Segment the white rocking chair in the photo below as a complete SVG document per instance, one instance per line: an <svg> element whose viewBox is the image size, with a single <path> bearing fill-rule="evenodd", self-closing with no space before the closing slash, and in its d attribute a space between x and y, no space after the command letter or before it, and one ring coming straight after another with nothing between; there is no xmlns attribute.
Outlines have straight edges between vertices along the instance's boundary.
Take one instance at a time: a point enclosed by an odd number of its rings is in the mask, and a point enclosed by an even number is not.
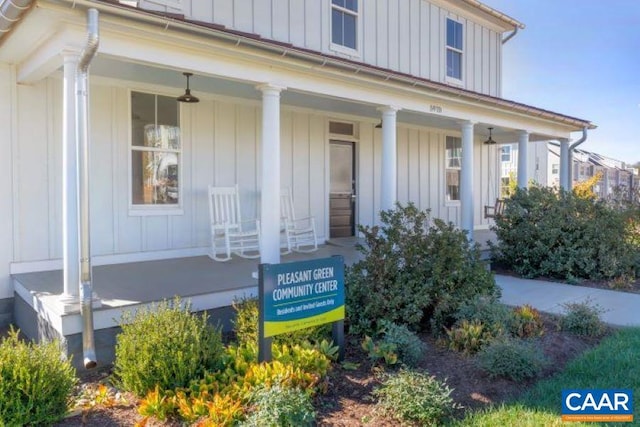
<svg viewBox="0 0 640 427"><path fill-rule="evenodd" d="M230 187L218 187L208 186L208 197L210 217L211 237L211 250L210 257L217 261L230 261L232 253L245 258L258 258L260 254L260 225L258 220L241 221L240 204L238 186ZM242 224L253 224L251 228L245 229Z"/></svg>
<svg viewBox="0 0 640 427"><path fill-rule="evenodd" d="M286 237L287 245L287 250L285 254L291 253L293 251L307 253L312 252L317 250L317 241L315 223L315 217L296 218L292 196L289 188L286 188L281 191L281 213L283 224L283 229Z"/></svg>

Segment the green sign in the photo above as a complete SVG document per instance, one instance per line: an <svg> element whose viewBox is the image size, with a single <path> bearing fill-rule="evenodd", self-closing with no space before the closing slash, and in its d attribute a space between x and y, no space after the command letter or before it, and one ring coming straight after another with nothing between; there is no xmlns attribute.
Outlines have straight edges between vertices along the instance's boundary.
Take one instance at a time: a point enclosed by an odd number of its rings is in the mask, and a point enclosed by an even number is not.
<svg viewBox="0 0 640 427"><path fill-rule="evenodd" d="M276 264L264 264L260 266L259 289L262 302L261 306L263 323L264 338L270 337L284 333L319 325L343 320L345 316L344 277L344 262L342 257L337 256L328 258L297 262Z"/></svg>

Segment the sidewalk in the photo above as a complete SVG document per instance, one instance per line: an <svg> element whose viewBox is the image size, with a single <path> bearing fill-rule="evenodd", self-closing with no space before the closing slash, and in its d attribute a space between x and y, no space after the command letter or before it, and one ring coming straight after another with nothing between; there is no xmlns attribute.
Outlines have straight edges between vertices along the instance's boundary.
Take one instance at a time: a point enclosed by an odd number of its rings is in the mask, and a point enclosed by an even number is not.
<svg viewBox="0 0 640 427"><path fill-rule="evenodd" d="M597 304L606 311L601 316L603 321L614 326L640 326L640 294L636 294L577 286L536 280L523 279L515 277L500 275L495 275L496 282L502 289L502 302L508 305L513 306L528 304L541 311L551 313L559 314L563 313L562 304L570 302L584 302L588 297L592 304Z"/></svg>

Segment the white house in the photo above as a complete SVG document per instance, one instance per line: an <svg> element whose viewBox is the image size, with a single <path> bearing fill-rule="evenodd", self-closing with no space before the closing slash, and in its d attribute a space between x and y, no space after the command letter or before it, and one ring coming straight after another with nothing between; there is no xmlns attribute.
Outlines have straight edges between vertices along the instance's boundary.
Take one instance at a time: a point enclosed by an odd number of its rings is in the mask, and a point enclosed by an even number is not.
<svg viewBox="0 0 640 427"><path fill-rule="evenodd" d="M499 195L499 145L484 144L490 127L498 144L517 141L522 148L535 141L557 139L567 145L571 132L595 128L591 122L501 98L502 47L524 24L475 0L148 0L119 2L110 0L0 0L0 140L4 155L0 157L0 236L0 322L28 323L28 310L37 314L37 324L29 334L71 336L83 330L77 312L82 268L156 260L157 271L174 271L172 261L208 254L210 240L206 194L208 185L239 185L245 216L260 216L262 228L261 262L279 262L279 191L290 186L298 215L315 215L320 241L331 238L331 198L334 193L348 194L351 223L346 234L353 234L356 224L375 224L378 210L409 200L470 232L487 224L482 209ZM86 37L88 9L98 10L99 46L89 66L89 233L80 229L83 200L78 156L82 121L83 76L77 71L96 41ZM103 308L140 303L135 297L104 296L119 283L103 281L95 302ZM158 299L164 295L159 272L140 298ZM189 87L200 103L175 102L185 89L184 72L193 73ZM337 167L347 171L348 182L342 189L330 177ZM90 256L80 262L79 243L90 237ZM115 317L96 310L96 329ZM206 309L222 303L203 299L197 308ZM156 166L155 181L145 174L150 161ZM223 272L234 267L205 259ZM518 162L528 162L526 150L520 150ZM529 178L523 173L518 178L524 186ZM249 273L244 287L253 285Z"/></svg>

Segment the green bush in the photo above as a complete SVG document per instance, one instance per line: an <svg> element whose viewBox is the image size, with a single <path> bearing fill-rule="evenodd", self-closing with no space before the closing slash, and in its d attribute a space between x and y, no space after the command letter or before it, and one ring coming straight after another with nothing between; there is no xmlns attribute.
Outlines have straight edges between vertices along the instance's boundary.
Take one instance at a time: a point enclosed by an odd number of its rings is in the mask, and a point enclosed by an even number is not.
<svg viewBox="0 0 640 427"><path fill-rule="evenodd" d="M493 337L498 337L509 331L510 326L513 322L513 312L505 305L498 302L496 298L479 295L469 301L463 303L460 307L455 315L456 322L455 325L458 326L465 320L470 322L477 321L483 324L486 331Z"/></svg>
<svg viewBox="0 0 640 427"><path fill-rule="evenodd" d="M504 214L496 218L494 227L499 243L491 245L494 260L526 277L546 276L571 281L577 281L582 278L595 279L610 279L622 276L636 277L640 268L640 247L629 210L616 209L605 202L577 196L571 192L546 188L533 187L528 189L520 189L506 202Z"/></svg>
<svg viewBox="0 0 640 427"><path fill-rule="evenodd" d="M432 426L443 425L459 407L453 400L451 396L452 390L445 383L439 382L436 378L425 373L414 371L401 370L396 373L391 373L384 379L380 387L372 392L378 399L378 406L383 412L403 421L417 424L421 426Z"/></svg>
<svg viewBox="0 0 640 427"><path fill-rule="evenodd" d="M445 327L453 323L453 317L460 305L478 295L498 295L499 291L491 274L480 259L479 247L469 242L466 233L438 219L430 219L428 211L421 211L411 203L406 206L397 204L395 210L380 211L381 226L360 226L359 230L364 238L364 244L356 246L363 256L362 260L347 268L345 272L347 316L351 333L374 334L379 327L378 322L382 320L406 325L415 331L426 322L439 332Z"/></svg>
<svg viewBox="0 0 640 427"><path fill-rule="evenodd" d="M298 427L311 426L315 425L315 414L311 399L305 392L295 388L288 388L277 385L270 388L260 388L254 392L251 401L253 408L246 421L242 425L248 427Z"/></svg>
<svg viewBox="0 0 640 427"><path fill-rule="evenodd" d="M588 298L585 302L579 303L567 303L562 305L566 313L559 319L559 328L564 331L567 331L576 335L581 336L597 337L603 334L605 330L605 326L600 317L604 310L598 305L592 305Z"/></svg>
<svg viewBox="0 0 640 427"><path fill-rule="evenodd" d="M382 342L395 345L399 360L403 363L409 366L416 366L424 356L426 349L425 343L414 333L405 326L383 320L380 322L381 326Z"/></svg>
<svg viewBox="0 0 640 427"><path fill-rule="evenodd" d="M252 298L243 298L233 302L233 306L236 316L232 321L237 340L241 345L249 343L257 345L258 341L258 323L259 319L258 304L258 299L254 297ZM278 335L273 338L274 344L280 344L295 345L307 341L311 343L319 343L324 340L331 340L331 324L317 326Z"/></svg>
<svg viewBox="0 0 640 427"><path fill-rule="evenodd" d="M122 331L117 337L115 352L114 373L124 389L132 392L139 396L143 396L158 385L161 390L171 390L189 385L190 381L201 377L207 371L218 369L221 365L221 359L223 350L220 331L207 324L207 314L193 316L190 312L190 304L181 302L178 298L172 301L164 301L149 308L143 308L134 313L128 312L122 316Z"/></svg>
<svg viewBox="0 0 640 427"><path fill-rule="evenodd" d="M17 331L11 330L8 336L0 340L0 425L14 426L29 425L49 425L61 419L67 413L73 388L77 381L75 374L70 362L61 358L61 350L56 342L40 344L26 343L19 339Z"/></svg>
<svg viewBox="0 0 640 427"><path fill-rule="evenodd" d="M509 378L515 381L521 381L527 379L536 377L548 363L542 351L531 342L515 339L504 339L497 340L485 347L478 353L477 358L478 365L492 376L497 376Z"/></svg>

